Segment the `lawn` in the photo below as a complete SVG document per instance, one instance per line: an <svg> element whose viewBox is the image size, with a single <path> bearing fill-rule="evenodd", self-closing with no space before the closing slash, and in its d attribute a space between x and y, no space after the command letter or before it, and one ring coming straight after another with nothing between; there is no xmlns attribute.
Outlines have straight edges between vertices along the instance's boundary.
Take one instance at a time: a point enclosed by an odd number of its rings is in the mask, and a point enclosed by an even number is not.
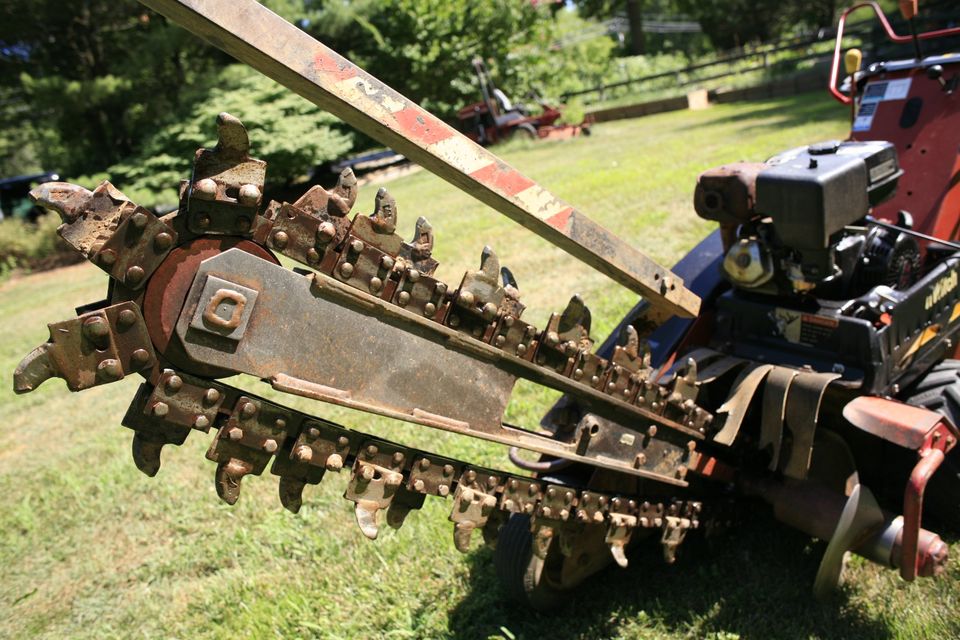
<svg viewBox="0 0 960 640"><path fill-rule="evenodd" d="M827 606L814 603L809 592L824 546L775 523L766 509L753 509L733 531L709 541L692 535L676 565L663 565L657 549L641 550L627 570L611 569L589 583L566 610L538 616L502 600L488 550L477 547L464 556L453 548L448 504L434 498L399 531L384 529L376 543L364 538L354 523L352 504L341 499L347 476L330 474L322 485L307 489L304 507L296 517L279 507L275 477L247 478L239 504L230 508L215 497L212 464L203 458L208 439L195 433L182 448L165 451L163 467L153 480L138 473L129 455L131 432L118 425L137 384L133 379L73 395L55 380L26 396L14 397L9 380L19 359L47 337L45 323L70 317L75 306L96 299L106 291L106 275L86 264L15 279L0 285L0 367L9 382L0 388L4 420L0 443L0 638L542 638L907 638L960 636L960 573L955 562L942 580L906 585L892 573L854 559L843 592ZM691 211L692 191L697 172L724 162L759 159L800 144L845 134L847 112L821 94L597 125L591 137L505 148L504 158L665 264L671 264L711 228ZM489 243L517 276L531 320L539 325L574 292L582 293L594 312L594 337L602 337L634 302L632 295L429 174L423 171L388 184L399 205L401 233L408 237L419 214L429 217L436 231L440 278L455 284L465 268L476 268L482 246ZM507 467L503 448L295 399L287 403L360 429L482 463ZM552 394L521 385L508 412L512 421L532 426ZM371 211L375 187L367 186L357 209ZM260 382L241 380L255 391L276 398Z"/></svg>

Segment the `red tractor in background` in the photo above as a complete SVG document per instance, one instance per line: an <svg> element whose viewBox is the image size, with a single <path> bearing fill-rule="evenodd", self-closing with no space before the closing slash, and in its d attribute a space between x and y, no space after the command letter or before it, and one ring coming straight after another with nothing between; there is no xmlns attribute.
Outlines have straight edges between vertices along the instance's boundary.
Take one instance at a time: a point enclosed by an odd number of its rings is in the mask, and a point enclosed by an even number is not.
<svg viewBox="0 0 960 640"><path fill-rule="evenodd" d="M571 137L581 134L589 136L589 123L585 121L577 125L558 123L562 116L561 110L540 100L541 113L533 116L523 104L513 102L501 89L497 88L482 59L476 56L472 62L482 95L482 101L465 106L458 111L458 129L468 137L482 145L494 144L518 136L532 140L543 138L559 139Z"/></svg>

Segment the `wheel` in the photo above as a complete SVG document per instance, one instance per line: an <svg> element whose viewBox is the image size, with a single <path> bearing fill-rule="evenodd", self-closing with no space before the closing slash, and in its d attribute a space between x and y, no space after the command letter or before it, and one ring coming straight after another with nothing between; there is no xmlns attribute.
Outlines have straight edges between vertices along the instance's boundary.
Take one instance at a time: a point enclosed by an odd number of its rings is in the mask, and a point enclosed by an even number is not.
<svg viewBox="0 0 960 640"><path fill-rule="evenodd" d="M559 587L555 580L558 575L563 558L554 541L544 560L533 554L529 515L514 513L500 531L494 555L494 562L496 573L507 596L511 600L539 611L544 611L555 608L565 601L570 592Z"/></svg>
<svg viewBox="0 0 960 640"><path fill-rule="evenodd" d="M513 128L510 135L510 138L516 140L523 140L530 141L538 139L538 133L536 127L529 123L522 123Z"/></svg>
<svg viewBox="0 0 960 640"><path fill-rule="evenodd" d="M938 412L945 416L955 425L960 425L960 360L947 359L935 366L925 375L903 392L900 399L909 404ZM948 455L929 483L924 500L925 511L955 531L960 531L960 448L955 447Z"/></svg>

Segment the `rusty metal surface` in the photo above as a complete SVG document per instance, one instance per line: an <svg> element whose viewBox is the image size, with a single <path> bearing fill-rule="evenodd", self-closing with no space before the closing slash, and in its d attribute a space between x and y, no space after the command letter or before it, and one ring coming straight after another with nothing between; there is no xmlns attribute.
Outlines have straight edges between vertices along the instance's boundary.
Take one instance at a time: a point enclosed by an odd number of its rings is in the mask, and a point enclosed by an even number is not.
<svg viewBox="0 0 960 640"><path fill-rule="evenodd" d="M72 392L120 380L129 374L150 369L156 365L157 360L138 306L130 301L83 314L76 318L48 325L51 340L39 346L20 363L14 373L14 389L16 393L28 393L51 377L61 377Z"/></svg>
<svg viewBox="0 0 960 640"><path fill-rule="evenodd" d="M877 437L912 450L919 450L934 429L945 420L943 415L926 409L883 398L870 396L861 396L846 404L843 409L843 417L856 427Z"/></svg>
<svg viewBox="0 0 960 640"><path fill-rule="evenodd" d="M141 0L146 5L251 66L467 192L596 269L647 298L653 307L650 317L660 322L673 315L696 316L700 302L679 278L628 244L455 130L264 7L250 0Z"/></svg>
<svg viewBox="0 0 960 640"><path fill-rule="evenodd" d="M455 330L403 310L321 274L299 275L240 251L230 250L202 263L176 329L189 357L198 362L271 380L278 389L337 404L554 455L578 459L679 485L685 485L678 467L665 474L648 471L645 465L636 465L634 446L609 447L596 455L589 446L581 451L579 442L565 442L502 425L501 419L517 374L524 375L545 384L577 392L611 416L630 414L659 424L664 434L681 434L691 442L703 437L697 430L684 427L646 409L629 404L519 358L508 356L487 344L463 337ZM226 287L245 299L249 318L232 310L223 312L236 326L206 326L204 317L223 301L213 295ZM234 338L243 323L243 339ZM621 428L618 439L630 436ZM277 332L279 322L286 330Z"/></svg>

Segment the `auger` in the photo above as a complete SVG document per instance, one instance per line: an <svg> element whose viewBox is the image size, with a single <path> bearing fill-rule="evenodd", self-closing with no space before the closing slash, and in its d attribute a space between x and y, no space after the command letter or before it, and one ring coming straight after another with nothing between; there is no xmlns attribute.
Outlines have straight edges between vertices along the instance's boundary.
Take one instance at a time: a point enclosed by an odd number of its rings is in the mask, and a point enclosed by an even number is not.
<svg viewBox="0 0 960 640"><path fill-rule="evenodd" d="M524 320L518 280L489 246L457 285L437 280L433 227L421 216L409 243L396 234L399 204L381 187L372 212L352 214L359 186L348 168L330 189L315 185L295 202L264 202L266 163L251 156L247 130L233 115L217 116L217 146L198 150L175 212L158 218L105 181L92 191L65 183L45 183L31 194L37 203L61 215L60 236L109 276L107 299L78 309L78 317L50 325L50 339L27 356L14 373L15 391L24 393L57 376L74 392L137 374L145 378L122 422L133 431L133 462L149 477L159 472L163 447L182 444L194 430L214 435L206 457L215 463L217 495L233 505L246 475L276 474L282 506L297 513L306 487L346 468L346 492L363 535L376 539L382 520L395 529L430 496L451 499L455 546L467 552L474 530L497 549L497 567L511 594L543 607L611 561L626 567L628 544L652 535L670 563L688 532L722 520L731 495L754 495L771 502L779 519L830 542L815 585L821 597L837 585L846 551L898 569L906 580L939 574L947 560L947 545L919 524L926 482L955 445L959 433L948 415L895 400L947 354L960 323L956 248L929 242L921 251L910 223L870 225L902 175L894 144L846 141L791 151L767 162L723 167L701 175L695 200L698 213L722 226L672 273L486 151L254 1L143 0L149 6L284 84L644 297L609 339L595 350L589 309L577 294L540 329ZM238 372L260 379L278 391L506 445L525 474L488 469L362 433L272 402L220 380ZM518 378L565 394L544 420L545 430L504 423L504 410ZM878 472L907 477L902 516L884 509L868 487L877 473L861 460L894 447L906 462ZM515 454L520 449L540 454L539 462L525 462ZM889 280L904 265L916 268L911 277ZM278 254L302 265L291 270L279 264Z"/></svg>

